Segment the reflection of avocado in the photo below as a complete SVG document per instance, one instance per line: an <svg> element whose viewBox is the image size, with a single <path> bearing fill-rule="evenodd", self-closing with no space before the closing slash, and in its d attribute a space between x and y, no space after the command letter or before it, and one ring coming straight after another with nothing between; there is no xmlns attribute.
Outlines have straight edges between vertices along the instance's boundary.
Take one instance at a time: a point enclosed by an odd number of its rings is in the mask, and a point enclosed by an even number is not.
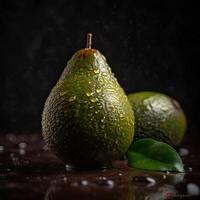
<svg viewBox="0 0 200 200"><path fill-rule="evenodd" d="M183 111L180 106L178 102L171 98L163 94L156 92L136 92L138 93L129 94L128 96L129 100L132 105L134 111L136 124L135 127L135 139L144 138L148 137L168 143L172 145L178 145L183 138L186 128L186 118Z"/></svg>
<svg viewBox="0 0 200 200"><path fill-rule="evenodd" d="M52 151L53 151L64 161L70 165L79 166L89 166L107 163L110 163L111 161L121 157L127 150L132 141L134 132L134 118L132 109L127 97L114 76L109 67L104 56L98 51L87 47L76 52L68 63L60 79L52 90L45 104L42 119L43 136Z"/></svg>

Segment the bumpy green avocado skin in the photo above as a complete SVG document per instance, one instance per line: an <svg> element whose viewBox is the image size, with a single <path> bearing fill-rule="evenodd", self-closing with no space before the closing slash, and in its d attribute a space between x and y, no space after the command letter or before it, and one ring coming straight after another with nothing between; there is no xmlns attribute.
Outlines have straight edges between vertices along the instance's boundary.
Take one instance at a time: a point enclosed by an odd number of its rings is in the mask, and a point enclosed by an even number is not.
<svg viewBox="0 0 200 200"><path fill-rule="evenodd" d="M107 164L123 155L127 150L133 140L134 132L134 115L130 104L127 97L114 76L103 55L98 51L94 49L81 49L75 53L68 63L56 85L55 85L46 101L42 116L42 124L43 136L48 145L53 152L66 163L73 166L89 166Z"/></svg>
<svg viewBox="0 0 200 200"><path fill-rule="evenodd" d="M149 137L157 140L162 141L174 146L179 145L182 140L184 136L186 128L186 119L185 115L178 102L171 98L163 94L156 92L150 92L147 91L143 92L139 92L128 95L128 98L133 108L135 117L135 135L134 139L148 138Z"/></svg>

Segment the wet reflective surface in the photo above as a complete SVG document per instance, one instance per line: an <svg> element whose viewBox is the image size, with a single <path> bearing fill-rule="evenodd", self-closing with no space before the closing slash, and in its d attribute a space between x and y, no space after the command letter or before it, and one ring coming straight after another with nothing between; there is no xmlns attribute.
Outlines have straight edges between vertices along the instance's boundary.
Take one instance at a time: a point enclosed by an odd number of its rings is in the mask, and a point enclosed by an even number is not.
<svg viewBox="0 0 200 200"><path fill-rule="evenodd" d="M167 199L200 199L200 149L199 145L200 137L194 134L188 134L178 151L182 158L185 165L186 173L172 173L168 172L164 173L157 172L143 171L127 167L126 161L121 160L113 162L113 168L80 171L70 170L50 152L39 134L1 134L0 143L0 200L9 199L38 199L52 200L59 199L70 199L74 200L79 199L123 200L142 199L148 200Z"/></svg>

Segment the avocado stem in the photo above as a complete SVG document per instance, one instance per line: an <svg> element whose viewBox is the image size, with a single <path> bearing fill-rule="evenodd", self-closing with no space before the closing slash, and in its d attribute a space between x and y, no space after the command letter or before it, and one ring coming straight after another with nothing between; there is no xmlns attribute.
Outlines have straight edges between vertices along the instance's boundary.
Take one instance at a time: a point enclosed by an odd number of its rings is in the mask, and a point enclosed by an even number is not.
<svg viewBox="0 0 200 200"><path fill-rule="evenodd" d="M87 40L86 47L87 49L91 49L92 43L92 33L87 33Z"/></svg>

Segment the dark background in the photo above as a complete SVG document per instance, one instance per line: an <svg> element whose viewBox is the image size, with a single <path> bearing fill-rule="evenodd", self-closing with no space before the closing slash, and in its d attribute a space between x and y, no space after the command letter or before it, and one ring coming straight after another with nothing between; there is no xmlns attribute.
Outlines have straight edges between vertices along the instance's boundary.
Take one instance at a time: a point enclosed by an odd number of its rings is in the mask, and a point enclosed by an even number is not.
<svg viewBox="0 0 200 200"><path fill-rule="evenodd" d="M199 22L198 16L199 8L194 5L173 0L157 1L117 1L113 2L108 0L94 1L69 1L65 0L53 1L26 0L12 1L0 1L0 76L1 80L0 87L0 132L18 132L22 131L35 132L41 131L40 121L44 103L51 89L58 79L67 62L76 50L85 47L85 37L87 32L93 32L93 47L99 49L106 57L119 82L127 93L143 90L153 90L165 93L173 97L179 101L186 112L189 122L189 131L197 130L200 123L199 110L200 91L199 76L199 34L198 30Z"/></svg>

